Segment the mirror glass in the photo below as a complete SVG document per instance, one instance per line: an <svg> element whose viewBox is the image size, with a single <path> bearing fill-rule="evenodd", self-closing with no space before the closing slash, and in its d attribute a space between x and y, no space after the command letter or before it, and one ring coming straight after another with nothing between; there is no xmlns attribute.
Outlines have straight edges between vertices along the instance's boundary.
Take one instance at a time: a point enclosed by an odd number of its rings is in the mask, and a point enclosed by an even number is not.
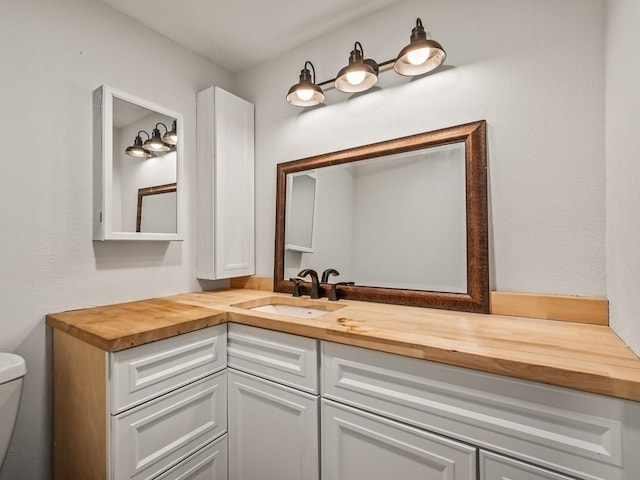
<svg viewBox="0 0 640 480"><path fill-rule="evenodd" d="M180 240L179 204L181 191L179 178L181 159L182 117L176 113L154 104L108 87L103 86L94 93L94 105L99 102L100 110L98 114L99 132L94 127L94 135L99 141L99 160L98 173L95 179L98 204L96 204L94 238L98 240ZM146 143L152 136L166 141L160 141L160 151L154 149ZM158 192L158 187L172 185L172 192ZM170 132L175 132L178 141L168 139Z"/></svg>
<svg viewBox="0 0 640 480"><path fill-rule="evenodd" d="M278 166L278 197L275 282L275 291L292 291L291 279L304 268L312 268L320 273L329 267L338 270L340 275L330 280L355 282L355 286L341 286L341 297L346 298L482 312L488 311L488 280L485 127L483 121L285 163ZM280 230L284 228L284 241L279 241Z"/></svg>

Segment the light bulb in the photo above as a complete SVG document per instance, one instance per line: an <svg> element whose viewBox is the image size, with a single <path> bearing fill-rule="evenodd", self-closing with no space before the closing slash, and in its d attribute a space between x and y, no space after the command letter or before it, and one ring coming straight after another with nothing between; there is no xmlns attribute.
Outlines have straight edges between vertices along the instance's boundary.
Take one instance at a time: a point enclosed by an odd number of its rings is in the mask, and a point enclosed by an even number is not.
<svg viewBox="0 0 640 480"><path fill-rule="evenodd" d="M314 91L310 89L298 89L297 91L296 89L296 94L300 100L305 101L307 101L311 99L314 93Z"/></svg>
<svg viewBox="0 0 640 480"><path fill-rule="evenodd" d="M413 65L420 65L426 62L429 58L431 49L427 47L428 48L421 48L412 50L407 54L407 58L409 62Z"/></svg>
<svg viewBox="0 0 640 480"><path fill-rule="evenodd" d="M366 75L364 71L349 71L346 75L346 81L352 85L357 85L361 84L364 80Z"/></svg>

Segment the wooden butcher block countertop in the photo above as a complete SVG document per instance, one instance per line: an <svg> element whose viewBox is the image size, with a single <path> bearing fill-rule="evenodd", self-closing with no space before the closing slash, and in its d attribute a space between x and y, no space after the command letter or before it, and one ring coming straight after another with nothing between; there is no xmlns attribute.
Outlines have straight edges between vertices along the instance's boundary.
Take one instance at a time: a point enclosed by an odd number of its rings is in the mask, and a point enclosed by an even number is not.
<svg viewBox="0 0 640 480"><path fill-rule="evenodd" d="M47 324L84 340L107 351L115 351L228 321L253 326L483 371L632 400L640 402L640 360L607 326L498 315L489 315L353 301L330 302L326 299L293 298L289 295L249 289L228 289L209 292L188 293L164 298L47 315ZM304 319L248 310L253 306L276 302L310 306L329 311L323 316Z"/></svg>

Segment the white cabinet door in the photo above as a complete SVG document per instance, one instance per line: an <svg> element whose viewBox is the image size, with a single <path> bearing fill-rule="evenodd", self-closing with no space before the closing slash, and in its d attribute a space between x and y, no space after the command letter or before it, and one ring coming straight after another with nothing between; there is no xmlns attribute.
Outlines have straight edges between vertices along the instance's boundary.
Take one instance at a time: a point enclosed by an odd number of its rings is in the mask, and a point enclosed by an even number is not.
<svg viewBox="0 0 640 480"><path fill-rule="evenodd" d="M319 480L318 397L241 372L229 369L229 480Z"/></svg>
<svg viewBox="0 0 640 480"><path fill-rule="evenodd" d="M480 468L480 480L572 480L572 478L545 469L530 465L489 452L481 451L479 456Z"/></svg>
<svg viewBox="0 0 640 480"><path fill-rule="evenodd" d="M251 275L255 273L254 168L254 105L218 87L211 87L197 94L197 161L198 225L196 271L197 277L204 279L220 279Z"/></svg>
<svg viewBox="0 0 640 480"><path fill-rule="evenodd" d="M112 473L111 478L119 480L150 480L169 468L178 464L227 431L227 386L226 371L222 371L162 396L130 410L111 417L111 439Z"/></svg>
<svg viewBox="0 0 640 480"><path fill-rule="evenodd" d="M228 480L227 457L227 435L224 435L178 465L159 476L155 480Z"/></svg>
<svg viewBox="0 0 640 480"><path fill-rule="evenodd" d="M323 480L474 480L476 476L476 451L474 447L369 413L328 400L322 399L322 464Z"/></svg>

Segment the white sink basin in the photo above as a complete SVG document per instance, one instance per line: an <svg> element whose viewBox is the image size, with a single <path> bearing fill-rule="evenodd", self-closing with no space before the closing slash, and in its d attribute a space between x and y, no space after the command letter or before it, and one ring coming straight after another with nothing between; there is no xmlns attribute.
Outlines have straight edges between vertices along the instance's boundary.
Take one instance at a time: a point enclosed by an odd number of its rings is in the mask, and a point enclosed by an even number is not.
<svg viewBox="0 0 640 480"><path fill-rule="evenodd" d="M329 313L329 311L315 308L278 304L269 304L250 308L250 310L299 318L315 318Z"/></svg>

